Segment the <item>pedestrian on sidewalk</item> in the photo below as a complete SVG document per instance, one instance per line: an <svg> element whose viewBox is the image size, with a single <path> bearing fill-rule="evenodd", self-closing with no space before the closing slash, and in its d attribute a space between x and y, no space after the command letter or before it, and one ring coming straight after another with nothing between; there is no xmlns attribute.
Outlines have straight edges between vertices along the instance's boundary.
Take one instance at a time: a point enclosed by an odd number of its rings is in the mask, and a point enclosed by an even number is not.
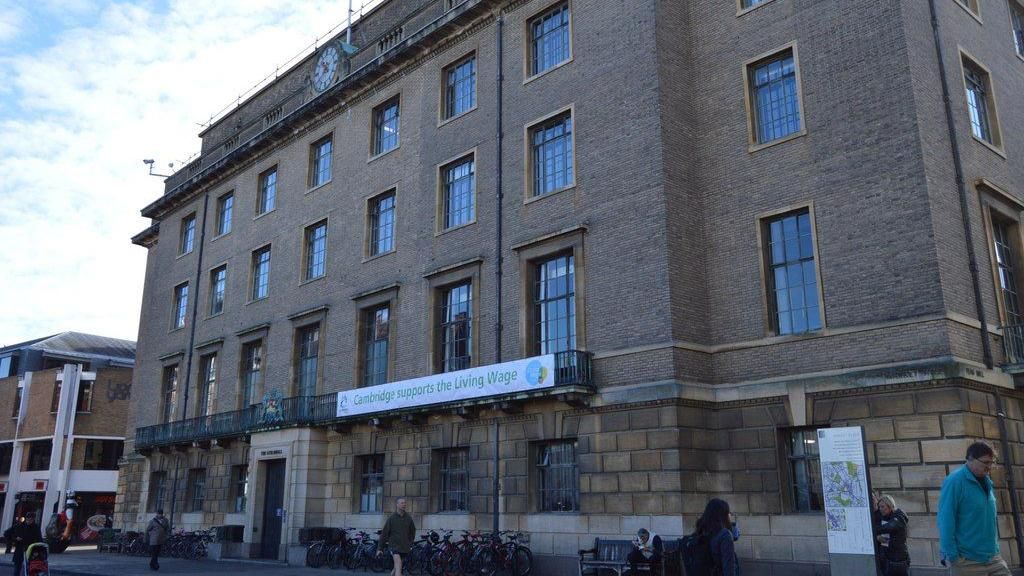
<svg viewBox="0 0 1024 576"><path fill-rule="evenodd" d="M14 542L14 553L13 560L15 576L21 576L26 549L32 544L43 541L42 534L39 526L35 521L35 513L29 512L25 517L24 522L13 529L12 534L12 538Z"/></svg>
<svg viewBox="0 0 1024 576"><path fill-rule="evenodd" d="M14 517L11 527L4 531L3 536L5 540L5 554L11 553L13 546L13 535L16 528L22 524L22 517Z"/></svg>
<svg viewBox="0 0 1024 576"><path fill-rule="evenodd" d="M150 569L157 572L160 568L158 559L162 546L168 538L170 531L170 525L169 521L164 515L163 508L157 510L156 515L148 524L146 532L151 555L150 564Z"/></svg>
<svg viewBox="0 0 1024 576"><path fill-rule="evenodd" d="M894 498L888 495L882 495L876 498L872 493L872 499L875 503L876 513L872 516L876 519L875 526L876 541L879 545L879 563L883 576L908 576L910 564L910 557L907 543L909 519L905 513L897 507Z"/></svg>
<svg viewBox="0 0 1024 576"><path fill-rule="evenodd" d="M996 513L996 499L990 474L992 468L996 463L995 453L991 446L983 442L975 442L967 448L965 465L948 476L943 483L940 495L937 519L941 557L944 565L950 566L953 576L1010 576L1011 572L1000 555Z"/></svg>
<svg viewBox="0 0 1024 576"><path fill-rule="evenodd" d="M403 576L402 563L404 558L410 551L415 538L416 527L413 519L406 511L407 503L405 498L397 498L396 503L396 510L386 521L380 535L380 548L377 553L380 554L385 546L389 547L394 563L394 568L391 576Z"/></svg>

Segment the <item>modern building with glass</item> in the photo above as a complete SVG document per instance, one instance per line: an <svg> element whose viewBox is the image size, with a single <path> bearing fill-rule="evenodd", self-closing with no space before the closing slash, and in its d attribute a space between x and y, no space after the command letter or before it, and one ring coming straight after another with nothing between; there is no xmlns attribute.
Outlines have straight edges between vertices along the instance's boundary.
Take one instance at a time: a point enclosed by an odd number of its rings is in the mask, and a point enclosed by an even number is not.
<svg viewBox="0 0 1024 576"><path fill-rule="evenodd" d="M140 529L161 506L178 527L240 526L241 538L222 553L301 562L300 530L315 527L379 528L400 495L423 528L489 529L494 525L527 533L539 574L565 574L595 538L627 538L643 526L666 538L687 534L709 497L724 497L741 520L739 554L745 573L812 573L829 563L815 428L863 425L872 487L892 495L912 520L911 556L919 572L940 571L934 520L939 487L975 438L993 442L1003 464L995 471L1004 557L1020 565L1018 488L1024 424L1015 374L1024 363L1020 281L1024 200L1024 114L1015 96L1024 91L1023 7L1015 0L802 1L388 0L331 40L203 130L199 157L167 179L163 196L142 210L153 223L132 240L149 251L127 447L121 463L116 524Z"/></svg>

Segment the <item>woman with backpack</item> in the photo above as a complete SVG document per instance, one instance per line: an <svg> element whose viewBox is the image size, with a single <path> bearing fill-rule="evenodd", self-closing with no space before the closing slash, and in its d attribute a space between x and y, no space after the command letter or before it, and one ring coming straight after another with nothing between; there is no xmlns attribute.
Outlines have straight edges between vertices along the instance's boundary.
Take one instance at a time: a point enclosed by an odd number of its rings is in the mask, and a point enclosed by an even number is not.
<svg viewBox="0 0 1024 576"><path fill-rule="evenodd" d="M730 512L728 503L722 499L714 498L708 502L702 515L697 522L695 532L683 539L683 560L687 576L738 576L739 570L734 544L734 535L731 529Z"/></svg>

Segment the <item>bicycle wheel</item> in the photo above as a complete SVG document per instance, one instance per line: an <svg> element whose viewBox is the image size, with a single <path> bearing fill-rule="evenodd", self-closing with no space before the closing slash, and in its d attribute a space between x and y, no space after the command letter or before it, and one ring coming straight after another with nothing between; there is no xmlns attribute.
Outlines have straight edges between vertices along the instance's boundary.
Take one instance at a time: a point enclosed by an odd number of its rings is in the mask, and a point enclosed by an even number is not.
<svg viewBox="0 0 1024 576"><path fill-rule="evenodd" d="M527 547L521 546L517 546L512 559L512 566L513 576L528 576L532 569L532 553Z"/></svg>
<svg viewBox="0 0 1024 576"><path fill-rule="evenodd" d="M322 542L314 542L308 546L307 550L305 563L307 566L316 568L319 567L317 564L319 553L319 549L322 545Z"/></svg>
<svg viewBox="0 0 1024 576"><path fill-rule="evenodd" d="M421 542L413 546L413 547L403 563L403 570L407 572L412 576L423 576L426 572L427 565L426 561L429 555L429 543L425 542Z"/></svg>

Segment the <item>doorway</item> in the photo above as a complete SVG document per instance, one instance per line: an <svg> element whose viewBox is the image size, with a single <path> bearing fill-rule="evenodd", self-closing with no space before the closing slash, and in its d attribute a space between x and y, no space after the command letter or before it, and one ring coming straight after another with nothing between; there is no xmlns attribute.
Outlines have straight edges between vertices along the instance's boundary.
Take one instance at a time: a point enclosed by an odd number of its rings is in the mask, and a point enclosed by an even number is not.
<svg viewBox="0 0 1024 576"><path fill-rule="evenodd" d="M285 460L280 459L265 461L265 485L263 504L262 534L260 558L279 560L279 554L285 510L283 506L284 500Z"/></svg>

